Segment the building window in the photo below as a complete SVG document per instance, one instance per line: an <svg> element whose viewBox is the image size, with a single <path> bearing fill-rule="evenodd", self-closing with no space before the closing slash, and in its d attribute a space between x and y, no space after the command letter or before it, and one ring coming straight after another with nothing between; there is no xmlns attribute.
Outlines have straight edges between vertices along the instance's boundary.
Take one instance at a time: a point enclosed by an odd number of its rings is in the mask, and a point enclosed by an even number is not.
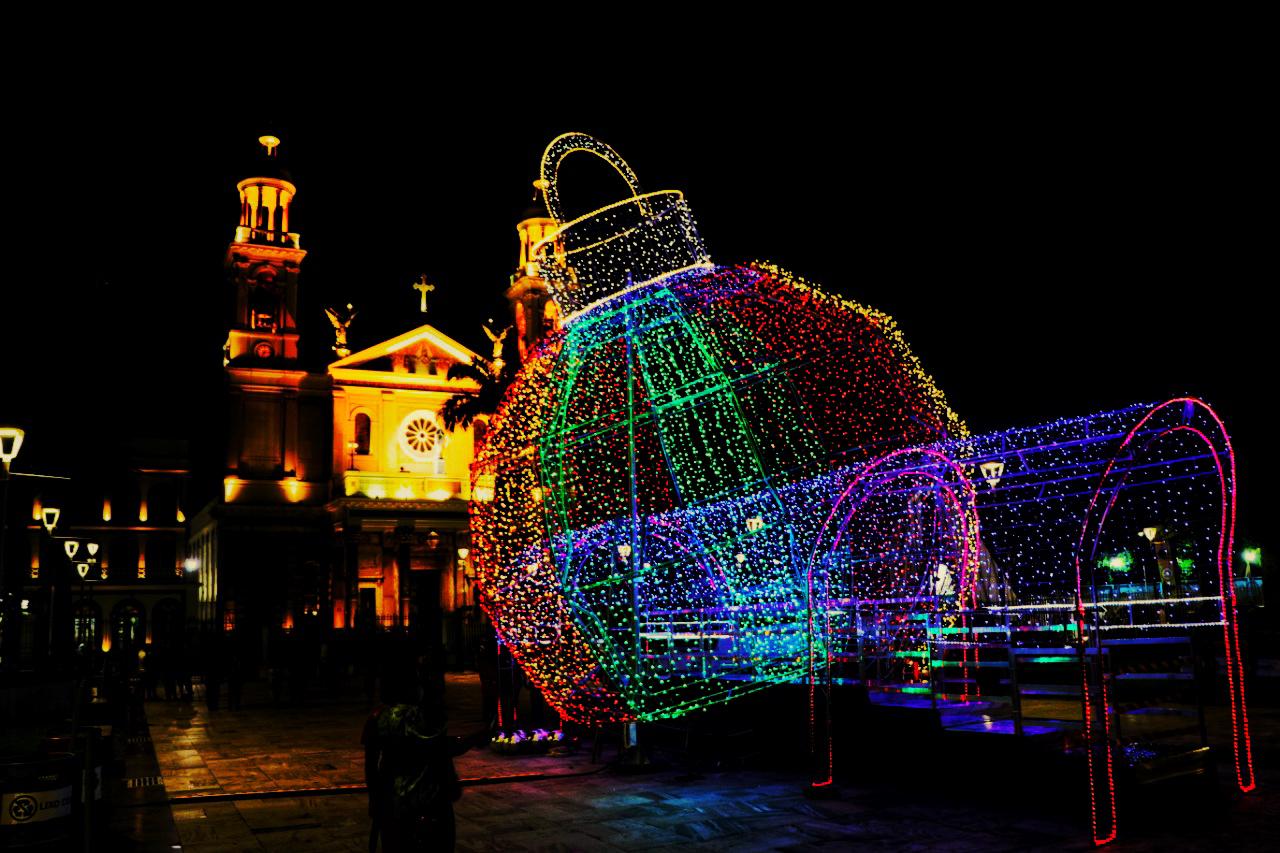
<svg viewBox="0 0 1280 853"><path fill-rule="evenodd" d="M278 326L278 297L270 288L258 286L252 289L249 298L249 315L251 329L275 332Z"/></svg>
<svg viewBox="0 0 1280 853"><path fill-rule="evenodd" d="M81 602L76 605L74 616L74 635L76 642L92 646L98 644L98 624L100 608L95 604Z"/></svg>
<svg viewBox="0 0 1280 853"><path fill-rule="evenodd" d="M354 419L354 440L356 444L356 455L369 455L371 439L371 420L369 415L364 413L357 413Z"/></svg>
<svg viewBox="0 0 1280 853"><path fill-rule="evenodd" d="M145 639L145 613L136 601L126 601L118 604L113 608L112 617L112 647L126 651L133 650L142 645Z"/></svg>

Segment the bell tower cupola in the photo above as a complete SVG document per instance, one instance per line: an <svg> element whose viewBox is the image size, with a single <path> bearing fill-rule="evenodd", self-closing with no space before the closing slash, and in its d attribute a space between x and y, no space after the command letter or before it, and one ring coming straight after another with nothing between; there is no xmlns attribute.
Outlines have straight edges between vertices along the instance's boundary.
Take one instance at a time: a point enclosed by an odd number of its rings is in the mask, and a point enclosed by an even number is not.
<svg viewBox="0 0 1280 853"><path fill-rule="evenodd" d="M239 220L227 252L226 267L232 294L231 323L224 351L224 363L288 366L298 359L297 302L297 277L305 252L301 250L299 233L292 231L291 210L297 191L282 162L280 138L265 134L258 139L259 145L251 176L238 182Z"/></svg>
<svg viewBox="0 0 1280 853"><path fill-rule="evenodd" d="M563 243L556 235L560 224L543 210L536 207L539 196L545 193L546 182L540 179L534 182L534 203L522 216L516 227L520 243L518 268L505 295L512 307L520 357L522 363L540 338L559 327L560 310L549 289L541 268L549 256L555 260L563 261L564 252Z"/></svg>

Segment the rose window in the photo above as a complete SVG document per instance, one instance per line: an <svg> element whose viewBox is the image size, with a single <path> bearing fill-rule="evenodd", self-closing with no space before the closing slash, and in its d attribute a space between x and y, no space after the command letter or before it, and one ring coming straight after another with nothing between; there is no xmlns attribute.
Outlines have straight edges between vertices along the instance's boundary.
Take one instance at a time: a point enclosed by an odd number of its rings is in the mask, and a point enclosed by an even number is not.
<svg viewBox="0 0 1280 853"><path fill-rule="evenodd" d="M417 461L428 461L440 458L445 440L444 430L438 424L433 413L426 411L416 411L407 416L401 424L399 441L401 449L410 457Z"/></svg>

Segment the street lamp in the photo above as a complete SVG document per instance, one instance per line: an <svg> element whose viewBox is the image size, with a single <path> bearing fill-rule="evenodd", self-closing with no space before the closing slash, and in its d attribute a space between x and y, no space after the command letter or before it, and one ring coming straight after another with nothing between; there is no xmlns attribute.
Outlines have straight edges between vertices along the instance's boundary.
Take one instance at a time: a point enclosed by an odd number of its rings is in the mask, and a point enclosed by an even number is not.
<svg viewBox="0 0 1280 853"><path fill-rule="evenodd" d="M200 567L200 560L192 555L183 560L182 569L186 577L190 580L194 580L198 579L198 574Z"/></svg>
<svg viewBox="0 0 1280 853"><path fill-rule="evenodd" d="M92 568L99 563L97 556L101 545L95 541L86 541L82 552L80 548L80 541L75 539L64 540L64 550L68 558L72 562L81 581L81 601L84 601L88 576ZM92 635L86 636L76 625L77 640L87 641L89 654L95 653L97 644L96 616L93 606L93 586L88 586L88 594L89 618L94 619ZM73 610L73 627L76 619L76 610ZM76 554L84 554L82 559L76 560Z"/></svg>
<svg viewBox="0 0 1280 853"><path fill-rule="evenodd" d="M61 509L55 506L45 505L40 510L40 521L48 537L53 538L61 516ZM49 589L49 609L48 626L49 648L52 654L54 643L55 630L53 617L56 610L57 588L56 577L54 582Z"/></svg>
<svg viewBox="0 0 1280 853"><path fill-rule="evenodd" d="M0 659L6 667L10 663L8 652L15 641L10 632L17 627L14 622L15 613L9 612L10 605L6 591L7 576L4 558L6 553L8 484L10 476L60 480L70 479L64 476L34 473L11 473L11 465L21 450L25 436L24 430L14 427L0 427L0 460L3 464L0 474ZM46 507L41 510L40 520L51 537L60 517L60 510L55 507ZM51 602L55 589L50 586ZM52 620L50 620L50 635L52 643Z"/></svg>
<svg viewBox="0 0 1280 853"><path fill-rule="evenodd" d="M24 430L13 427L0 427L0 458L3 462L4 472L8 475L11 463L17 456L21 448L25 434Z"/></svg>
<svg viewBox="0 0 1280 853"><path fill-rule="evenodd" d="M0 459L3 463L3 475L0 479L0 623L5 624L5 634L10 618L5 594L6 578L6 569L4 560L7 534L7 511L8 485L11 463L17 456L21 448L25 434L24 430L14 427L0 427ZM0 634L0 647L5 645L4 638ZM0 655L6 652L8 648L0 648Z"/></svg>
<svg viewBox="0 0 1280 853"><path fill-rule="evenodd" d="M346 446L350 456L350 461L349 470L355 470L354 457L359 447L359 443L355 441L347 441Z"/></svg>

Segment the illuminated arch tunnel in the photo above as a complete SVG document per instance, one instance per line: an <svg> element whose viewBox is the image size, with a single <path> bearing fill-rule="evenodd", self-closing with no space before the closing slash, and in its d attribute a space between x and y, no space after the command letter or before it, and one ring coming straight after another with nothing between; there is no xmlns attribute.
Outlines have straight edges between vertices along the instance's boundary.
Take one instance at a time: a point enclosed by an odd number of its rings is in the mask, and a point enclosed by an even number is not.
<svg viewBox="0 0 1280 853"><path fill-rule="evenodd" d="M1143 685L1193 685L1196 656L1222 655L1229 697L1237 787L1246 792L1255 787L1232 566L1235 506L1235 463L1228 434L1219 416L1200 399L1180 399L944 443L920 452L898 451L863 467L840 494L816 544L810 564L815 651L810 682L816 786L832 783L829 691L844 677L868 686L873 702L926 704L939 709L954 729L1008 734L1061 732L1079 743L1089 765L1093 838L1102 845L1117 837L1117 761L1158 759L1162 737L1176 753L1196 726L1145 726ZM928 589L933 562L962 566L954 587ZM928 494L952 510L931 516L907 509ZM1161 717L1194 716L1193 699L1158 708ZM886 523L895 547L931 547L926 553L904 555L881 544ZM871 513L858 542L848 542L859 513ZM892 586L910 568L907 586ZM1007 678L984 677L992 666ZM876 491L894 497L876 504Z"/></svg>

